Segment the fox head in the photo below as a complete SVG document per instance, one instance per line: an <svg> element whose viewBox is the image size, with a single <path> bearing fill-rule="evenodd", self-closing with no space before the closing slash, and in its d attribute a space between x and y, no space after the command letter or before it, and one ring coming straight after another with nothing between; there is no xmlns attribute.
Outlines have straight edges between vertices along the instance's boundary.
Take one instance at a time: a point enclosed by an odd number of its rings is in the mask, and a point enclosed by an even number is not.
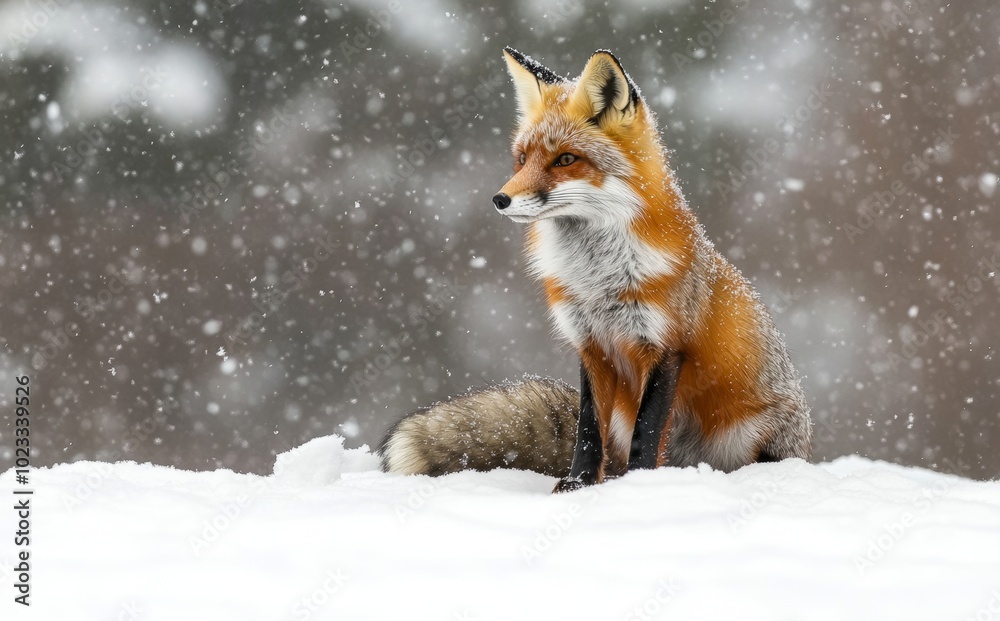
<svg viewBox="0 0 1000 621"><path fill-rule="evenodd" d="M611 51L599 50L591 56L579 78L575 80L566 79L512 48L506 47L504 56L515 87L519 125L513 143L514 174L492 199L496 209L516 222L529 222L560 217L602 222L628 221L642 210L641 198L650 183L663 183L665 162L654 120L634 83Z"/></svg>

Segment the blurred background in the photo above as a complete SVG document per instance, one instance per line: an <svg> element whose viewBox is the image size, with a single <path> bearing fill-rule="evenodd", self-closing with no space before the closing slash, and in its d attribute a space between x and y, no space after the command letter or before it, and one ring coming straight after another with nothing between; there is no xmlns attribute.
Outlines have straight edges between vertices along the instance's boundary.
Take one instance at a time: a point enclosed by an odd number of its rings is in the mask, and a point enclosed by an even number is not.
<svg viewBox="0 0 1000 621"><path fill-rule="evenodd" d="M520 227L497 215L489 200L510 174L514 108L500 49L510 44L564 75L576 76L595 48L615 50L655 111L686 197L720 250L752 280L787 338L816 418L815 458L824 460L851 453L988 479L1000 474L1000 421L997 302L1000 297L1000 8L994 0L830 3L816 0L619 2L498 0L483 8L452 0L320 1L200 0L195 2L18 0L0 6L0 197L0 456L3 469L12 461L14 375L31 376L35 465L88 459L145 461L185 468L270 472L274 455L314 437L338 433L352 446L373 444L403 412L477 385L534 372L577 382L575 354L552 338L538 287L523 274Z"/></svg>

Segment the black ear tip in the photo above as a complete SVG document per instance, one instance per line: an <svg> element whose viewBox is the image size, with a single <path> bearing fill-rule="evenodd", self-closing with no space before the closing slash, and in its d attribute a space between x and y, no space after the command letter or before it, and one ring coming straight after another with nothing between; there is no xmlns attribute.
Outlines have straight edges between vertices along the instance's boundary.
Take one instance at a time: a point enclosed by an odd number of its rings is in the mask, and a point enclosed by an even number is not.
<svg viewBox="0 0 1000 621"><path fill-rule="evenodd" d="M505 46L503 51L521 66L530 72L539 80L547 84L554 84L566 81L566 78L557 74L541 64L510 46Z"/></svg>
<svg viewBox="0 0 1000 621"><path fill-rule="evenodd" d="M592 59L596 56L601 55L605 55L609 57L615 64L620 71L627 76L627 73L624 68L619 58L611 51L607 49L598 49L592 54L590 58Z"/></svg>
<svg viewBox="0 0 1000 621"><path fill-rule="evenodd" d="M591 58L600 54L605 54L609 56L621 67L620 61L616 55L609 49L602 48L595 51L591 56Z"/></svg>

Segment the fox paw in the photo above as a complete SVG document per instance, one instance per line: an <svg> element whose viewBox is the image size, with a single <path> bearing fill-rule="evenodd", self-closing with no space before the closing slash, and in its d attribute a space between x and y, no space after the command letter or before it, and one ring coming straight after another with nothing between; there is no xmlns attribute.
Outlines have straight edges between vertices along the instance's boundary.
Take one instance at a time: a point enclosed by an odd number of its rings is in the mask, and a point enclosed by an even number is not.
<svg viewBox="0 0 1000 621"><path fill-rule="evenodd" d="M575 491L587 486L588 485L578 478L571 478L567 477L559 480L553 490L553 493L562 493Z"/></svg>

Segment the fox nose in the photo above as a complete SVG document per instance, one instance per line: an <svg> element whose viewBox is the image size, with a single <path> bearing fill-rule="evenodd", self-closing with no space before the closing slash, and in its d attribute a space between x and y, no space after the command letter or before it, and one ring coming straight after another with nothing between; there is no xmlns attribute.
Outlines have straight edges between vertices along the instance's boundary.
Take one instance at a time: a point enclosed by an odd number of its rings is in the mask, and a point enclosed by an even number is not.
<svg viewBox="0 0 1000 621"><path fill-rule="evenodd" d="M512 201L511 197L504 193L499 193L493 196L492 200L497 209L501 211L509 207Z"/></svg>

